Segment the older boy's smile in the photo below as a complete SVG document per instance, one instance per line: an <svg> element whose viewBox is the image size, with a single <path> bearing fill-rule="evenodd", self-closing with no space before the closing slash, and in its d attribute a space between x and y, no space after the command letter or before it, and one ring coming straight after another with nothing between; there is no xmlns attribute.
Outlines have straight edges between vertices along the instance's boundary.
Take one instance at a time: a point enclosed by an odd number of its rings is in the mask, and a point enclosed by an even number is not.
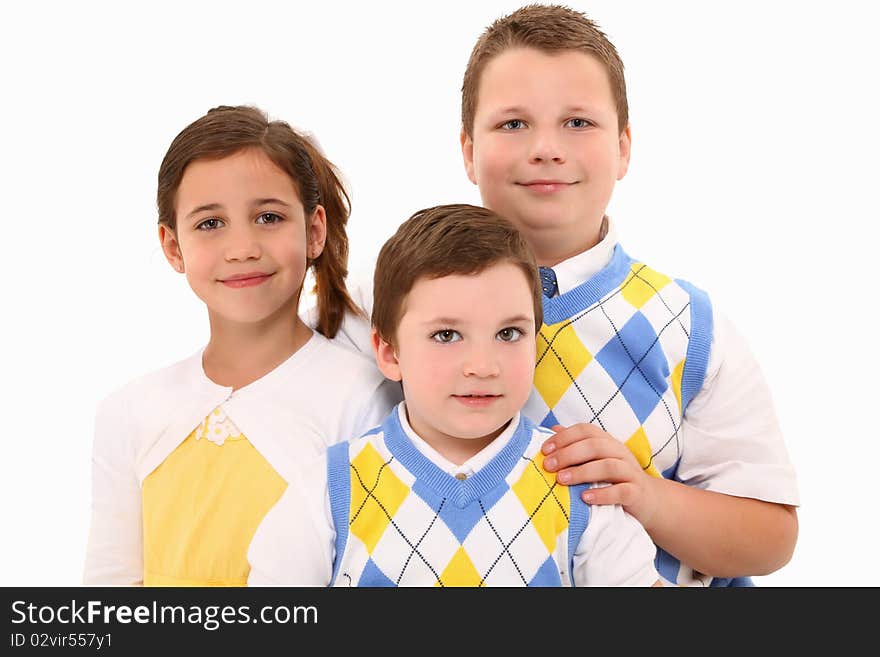
<svg viewBox="0 0 880 657"><path fill-rule="evenodd" d="M529 191L539 194L550 194L565 190L578 183L578 181L570 182L556 180L541 179L537 180L532 180L524 182L517 182L515 184L525 188Z"/></svg>

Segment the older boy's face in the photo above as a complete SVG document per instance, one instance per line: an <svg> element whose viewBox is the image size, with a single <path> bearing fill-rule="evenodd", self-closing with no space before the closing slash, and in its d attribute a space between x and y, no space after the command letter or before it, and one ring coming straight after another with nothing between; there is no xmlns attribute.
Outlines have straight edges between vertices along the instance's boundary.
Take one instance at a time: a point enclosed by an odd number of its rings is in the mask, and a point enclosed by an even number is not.
<svg viewBox="0 0 880 657"><path fill-rule="evenodd" d="M479 188L484 205L513 221L532 245L540 264L553 265L596 244L602 220L616 181L625 175L629 159L629 129L619 134L616 107L607 74L601 63L592 56L572 49L551 55L532 48L518 48L505 51L487 64L480 80L472 138L462 135L462 147L467 175Z"/></svg>
<svg viewBox="0 0 880 657"><path fill-rule="evenodd" d="M413 429L439 452L451 460L462 462L494 439L526 402L532 386L536 351L533 301L530 287L522 270L510 263L499 263L475 275L452 275L434 279L419 279L407 296L396 336L396 350L381 342L377 348L377 362L388 378L402 379L409 421Z"/></svg>

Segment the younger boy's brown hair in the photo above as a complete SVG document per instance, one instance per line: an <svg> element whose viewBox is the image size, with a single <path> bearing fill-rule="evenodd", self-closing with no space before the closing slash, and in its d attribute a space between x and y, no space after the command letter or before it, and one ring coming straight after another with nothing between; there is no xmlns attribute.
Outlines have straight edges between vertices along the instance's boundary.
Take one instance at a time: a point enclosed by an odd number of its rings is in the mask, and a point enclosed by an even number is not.
<svg viewBox="0 0 880 657"><path fill-rule="evenodd" d="M492 211L482 207L465 204L449 204L420 210L404 222L380 250L374 272L372 324L383 341L394 347L397 327L404 311L405 298L420 278L438 278L450 275L476 275L494 264L511 263L522 270L531 288L534 306L536 335L543 322L542 288L536 262L531 249L513 224Z"/></svg>
<svg viewBox="0 0 880 657"><path fill-rule="evenodd" d="M565 6L533 4L521 8L510 14L498 19L485 30L476 43L469 59L464 76L462 88L462 128L468 137L473 138L473 123L478 100L479 85L483 71L491 60L507 50L515 48L533 48L546 53L554 53L567 50L579 51L596 57L606 69L617 110L619 133L623 132L628 123L628 108L623 64L614 46L596 24L582 13Z"/></svg>

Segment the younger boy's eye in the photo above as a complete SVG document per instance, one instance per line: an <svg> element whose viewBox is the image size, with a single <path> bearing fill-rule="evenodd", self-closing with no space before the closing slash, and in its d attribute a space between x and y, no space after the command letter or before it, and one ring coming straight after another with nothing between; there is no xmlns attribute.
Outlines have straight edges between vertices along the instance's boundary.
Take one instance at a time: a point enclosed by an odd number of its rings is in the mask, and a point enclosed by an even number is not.
<svg viewBox="0 0 880 657"><path fill-rule="evenodd" d="M507 327L497 332L497 338L502 341L507 342L514 342L520 339L524 334L522 330L514 327Z"/></svg>
<svg viewBox="0 0 880 657"><path fill-rule="evenodd" d="M222 221L216 218L208 218L196 225L196 230L209 231L219 228L223 225Z"/></svg>
<svg viewBox="0 0 880 657"><path fill-rule="evenodd" d="M431 338L436 341L444 344L453 343L461 340L461 336L457 331L449 329L446 329L437 331L431 335Z"/></svg>
<svg viewBox="0 0 880 657"><path fill-rule="evenodd" d="M507 130L519 130L525 127L525 123L519 119L513 119L503 123L501 126L502 129Z"/></svg>
<svg viewBox="0 0 880 657"><path fill-rule="evenodd" d="M261 214L257 217L257 224L271 224L278 223L282 221L282 217L275 213L270 212L266 212Z"/></svg>
<svg viewBox="0 0 880 657"><path fill-rule="evenodd" d="M577 128L585 128L590 126L591 122L585 119L581 118L572 118L567 122L570 127Z"/></svg>

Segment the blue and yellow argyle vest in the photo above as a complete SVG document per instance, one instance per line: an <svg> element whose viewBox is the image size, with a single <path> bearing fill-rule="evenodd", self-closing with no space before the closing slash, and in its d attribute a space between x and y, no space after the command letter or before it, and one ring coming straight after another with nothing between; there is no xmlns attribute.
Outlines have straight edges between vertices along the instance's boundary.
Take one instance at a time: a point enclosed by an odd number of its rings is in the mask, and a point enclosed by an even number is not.
<svg viewBox="0 0 880 657"><path fill-rule="evenodd" d="M584 486L565 487L557 484L554 475L543 470L540 446L550 434L523 416L509 442L484 468L462 481L438 468L414 446L403 430L396 407L380 428L356 440L335 445L328 450L328 478L331 507L336 533L336 555L331 583L336 586L538 586L572 585L572 557L589 520L589 508L578 499Z"/></svg>
<svg viewBox="0 0 880 657"><path fill-rule="evenodd" d="M609 264L589 280L557 297L544 300L544 323L537 338L537 360L533 392L523 412L544 427L591 422L626 444L646 471L654 476L674 479L684 446L679 429L688 404L703 385L713 332L712 308L707 295L687 282L670 278L631 258L617 244ZM701 576L659 548L655 566L668 582L691 585L723 585L731 582Z"/></svg>

